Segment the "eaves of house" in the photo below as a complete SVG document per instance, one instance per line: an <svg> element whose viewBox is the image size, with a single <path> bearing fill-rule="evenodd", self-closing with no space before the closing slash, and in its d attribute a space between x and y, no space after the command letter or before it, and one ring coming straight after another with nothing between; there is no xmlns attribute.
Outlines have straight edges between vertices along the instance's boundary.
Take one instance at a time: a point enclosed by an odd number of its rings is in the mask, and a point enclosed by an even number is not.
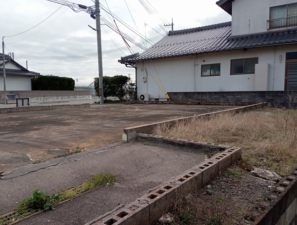
<svg viewBox="0 0 297 225"><path fill-rule="evenodd" d="M10 63L14 65L20 69L7 69L6 67L5 71L6 75L16 75L25 76L29 76L33 77L40 76L40 73L38 73L30 71L15 61L10 57L7 55L5 55L5 65L9 63ZM0 67L3 67L3 54L0 54ZM0 74L4 75L3 74L3 70L4 69L0 68Z"/></svg>
<svg viewBox="0 0 297 225"><path fill-rule="evenodd" d="M127 65L133 65L137 62L156 59L159 59L207 53L246 49L264 47L283 45L296 44L297 42L297 28L259 33L237 36L232 36L232 26L231 22L224 23L207 26L184 30L172 31L157 43L142 53L123 57L118 61L121 63Z"/></svg>

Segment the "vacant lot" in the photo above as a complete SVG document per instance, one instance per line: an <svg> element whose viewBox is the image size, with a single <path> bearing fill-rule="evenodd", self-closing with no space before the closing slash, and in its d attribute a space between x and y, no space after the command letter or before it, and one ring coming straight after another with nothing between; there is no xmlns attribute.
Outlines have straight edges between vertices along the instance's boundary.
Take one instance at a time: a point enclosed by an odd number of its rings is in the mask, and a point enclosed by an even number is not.
<svg viewBox="0 0 297 225"><path fill-rule="evenodd" d="M7 170L15 167L32 163L55 157L60 154L64 154L69 151L82 150L86 150L121 141L123 128L143 124L154 122L180 116L185 116L221 110L228 107L212 106L198 106L176 105L123 105L94 105L90 108L86 109L68 110L54 110L4 114L0 114L0 171Z"/></svg>
<svg viewBox="0 0 297 225"><path fill-rule="evenodd" d="M208 120L204 119L195 119L190 123L187 124L181 123L172 128L164 127L160 126L156 132L160 135L184 139L194 140L224 144L241 147L243 151L243 159L253 166L260 167L276 172L281 175L285 175L296 167L297 159L297 110L265 109L234 115L222 115L214 117Z"/></svg>

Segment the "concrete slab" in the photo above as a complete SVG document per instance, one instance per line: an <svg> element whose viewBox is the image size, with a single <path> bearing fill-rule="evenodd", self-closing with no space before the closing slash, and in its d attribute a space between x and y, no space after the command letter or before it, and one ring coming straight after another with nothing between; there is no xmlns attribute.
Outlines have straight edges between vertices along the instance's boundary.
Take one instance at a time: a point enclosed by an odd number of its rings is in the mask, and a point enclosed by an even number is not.
<svg viewBox="0 0 297 225"><path fill-rule="evenodd" d="M5 172L2 176L0 182L0 215L13 210L22 199L27 198L37 189L50 194L81 184L93 175L105 172L111 172L117 176L117 183L111 187L100 188L92 192L73 200L58 207L55 211L38 215L18 224L28 224L32 225L37 224L83 224L111 210L120 204L127 204L142 196L151 189L162 184L175 176L204 161L205 157L204 153L185 148L172 146L156 146L150 143L133 142L135 143L119 143L61 158L52 159L39 164L30 165Z"/></svg>
<svg viewBox="0 0 297 225"><path fill-rule="evenodd" d="M94 105L90 108L41 111L33 111L20 113L0 114L0 152L15 153L25 155L30 155L33 161L40 161L49 159L56 156L53 154L47 154L50 149L67 149L71 150L80 149L90 149L99 147L121 141L124 128L134 126L170 119L182 116L187 116L211 112L234 107L209 106L193 105L130 105L114 104L112 105ZM27 165L30 161L18 163L13 163L13 159L8 163L4 163L0 164L0 172L18 167L22 165Z"/></svg>

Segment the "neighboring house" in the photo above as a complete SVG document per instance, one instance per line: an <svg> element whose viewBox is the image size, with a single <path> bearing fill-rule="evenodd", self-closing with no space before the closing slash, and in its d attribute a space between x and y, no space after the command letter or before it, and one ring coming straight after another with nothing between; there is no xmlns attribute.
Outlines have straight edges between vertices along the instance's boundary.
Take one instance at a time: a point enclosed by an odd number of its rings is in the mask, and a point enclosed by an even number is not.
<svg viewBox="0 0 297 225"><path fill-rule="evenodd" d="M216 4L232 16L232 22L229 22L184 30L172 31L160 41L141 54L136 54L129 56L123 57L118 61L126 66L136 68L138 98L142 95L150 99L166 99L163 89L167 92L221 92L264 91L274 91L297 90L297 0L220 0Z"/></svg>
<svg viewBox="0 0 297 225"><path fill-rule="evenodd" d="M10 56L6 55L5 56L5 61L6 81L6 90L9 91L30 91L32 90L31 85L31 78L36 77L37 77L41 74L33 72L32 72L22 66L13 60ZM0 91L4 91L3 74L3 54L0 54Z"/></svg>

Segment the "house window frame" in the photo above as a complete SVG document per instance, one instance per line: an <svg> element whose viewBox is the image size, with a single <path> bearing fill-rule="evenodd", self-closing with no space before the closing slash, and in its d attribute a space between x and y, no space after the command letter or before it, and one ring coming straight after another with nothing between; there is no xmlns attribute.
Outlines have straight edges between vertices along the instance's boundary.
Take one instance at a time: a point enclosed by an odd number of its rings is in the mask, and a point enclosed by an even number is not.
<svg viewBox="0 0 297 225"><path fill-rule="evenodd" d="M255 74L256 70L254 73L244 73L245 69L245 60L248 59L257 59L257 63L255 65L259 63L259 57L252 57L248 58L245 58L231 59L230 64L230 75L248 75ZM232 61L233 61L236 60L244 60L243 65L243 73L232 73Z"/></svg>
<svg viewBox="0 0 297 225"><path fill-rule="evenodd" d="M295 3L293 3L278 5L269 7L269 11L268 30L279 29L283 28L296 27L297 25L288 26L288 18L293 17L297 17L297 14L293 16L289 16L288 14L289 10L289 6L292 5L297 5L296 1ZM274 20L270 17L272 16L271 9L274 8L279 7L283 7L281 6L286 6L287 16L282 18L285 19L286 19L286 25L284 26L280 26L270 27L270 21ZM281 18L280 18L278 19L283 19Z"/></svg>
<svg viewBox="0 0 297 225"><path fill-rule="evenodd" d="M213 63L209 64L202 64L201 67L201 77L214 77L222 75L221 74L221 63ZM219 65L220 67L220 74L212 75L211 74L211 66L214 65ZM210 66L210 75L203 75L203 66Z"/></svg>

